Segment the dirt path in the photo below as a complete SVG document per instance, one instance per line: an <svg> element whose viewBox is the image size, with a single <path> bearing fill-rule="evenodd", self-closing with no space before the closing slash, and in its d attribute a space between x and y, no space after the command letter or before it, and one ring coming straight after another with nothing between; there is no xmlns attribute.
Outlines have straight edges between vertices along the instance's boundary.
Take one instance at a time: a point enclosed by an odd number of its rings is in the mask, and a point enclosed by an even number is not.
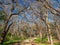
<svg viewBox="0 0 60 45"><path fill-rule="evenodd" d="M33 40L37 38L34 37L34 38L30 38L23 41L22 44L23 45L36 45L36 43L32 41L35 41Z"/></svg>

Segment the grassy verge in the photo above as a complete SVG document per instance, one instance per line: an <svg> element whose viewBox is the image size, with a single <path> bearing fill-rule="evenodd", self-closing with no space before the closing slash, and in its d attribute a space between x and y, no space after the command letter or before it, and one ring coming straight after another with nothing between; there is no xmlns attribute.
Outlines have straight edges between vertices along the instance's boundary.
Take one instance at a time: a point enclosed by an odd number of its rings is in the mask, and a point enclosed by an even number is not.
<svg viewBox="0 0 60 45"><path fill-rule="evenodd" d="M12 44L17 42L21 42L21 40L9 40L11 41L7 41L2 44L3 45L7 45ZM0 43L0 45L1 45L1 44Z"/></svg>
<svg viewBox="0 0 60 45"><path fill-rule="evenodd" d="M60 42L56 42L58 43L54 43L54 45L60 45Z"/></svg>

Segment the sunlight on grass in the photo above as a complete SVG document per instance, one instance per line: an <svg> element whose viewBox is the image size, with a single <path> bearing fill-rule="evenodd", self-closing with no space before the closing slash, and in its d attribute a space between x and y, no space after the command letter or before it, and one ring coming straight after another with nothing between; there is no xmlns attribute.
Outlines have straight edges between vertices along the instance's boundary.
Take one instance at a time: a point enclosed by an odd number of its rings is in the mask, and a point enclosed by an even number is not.
<svg viewBox="0 0 60 45"><path fill-rule="evenodd" d="M21 40L9 40L11 41L4 42L3 45L6 45L11 44L17 42L21 42Z"/></svg>

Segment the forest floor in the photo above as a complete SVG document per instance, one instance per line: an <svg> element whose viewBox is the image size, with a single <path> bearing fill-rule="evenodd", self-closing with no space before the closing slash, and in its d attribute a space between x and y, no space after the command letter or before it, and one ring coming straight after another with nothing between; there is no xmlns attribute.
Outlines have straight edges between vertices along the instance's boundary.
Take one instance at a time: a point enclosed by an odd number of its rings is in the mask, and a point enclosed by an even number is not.
<svg viewBox="0 0 60 45"><path fill-rule="evenodd" d="M36 39L36 37L32 38L30 38L23 41L22 45L49 45L51 44L47 42L45 43L38 43L34 42L34 39ZM54 43L60 42L60 41L56 40L53 40Z"/></svg>
<svg viewBox="0 0 60 45"><path fill-rule="evenodd" d="M27 39L23 40L20 44L20 42L12 44L13 45L52 45L50 43L46 42L41 43L41 42L38 43L33 40L38 39L35 37L32 38ZM54 41L53 39L54 45L60 45L60 41L56 40L58 39L54 39ZM58 43L59 42L59 44L54 44L56 43Z"/></svg>

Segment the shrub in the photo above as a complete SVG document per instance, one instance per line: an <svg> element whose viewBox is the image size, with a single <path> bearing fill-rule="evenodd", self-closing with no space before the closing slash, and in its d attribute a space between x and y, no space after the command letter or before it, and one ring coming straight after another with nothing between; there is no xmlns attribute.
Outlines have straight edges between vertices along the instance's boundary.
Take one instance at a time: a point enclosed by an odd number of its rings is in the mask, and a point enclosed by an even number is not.
<svg viewBox="0 0 60 45"><path fill-rule="evenodd" d="M47 42L48 39L45 37L46 38L42 38L41 42Z"/></svg>
<svg viewBox="0 0 60 45"><path fill-rule="evenodd" d="M41 42L41 38L38 38L34 39L34 41L38 43Z"/></svg>

